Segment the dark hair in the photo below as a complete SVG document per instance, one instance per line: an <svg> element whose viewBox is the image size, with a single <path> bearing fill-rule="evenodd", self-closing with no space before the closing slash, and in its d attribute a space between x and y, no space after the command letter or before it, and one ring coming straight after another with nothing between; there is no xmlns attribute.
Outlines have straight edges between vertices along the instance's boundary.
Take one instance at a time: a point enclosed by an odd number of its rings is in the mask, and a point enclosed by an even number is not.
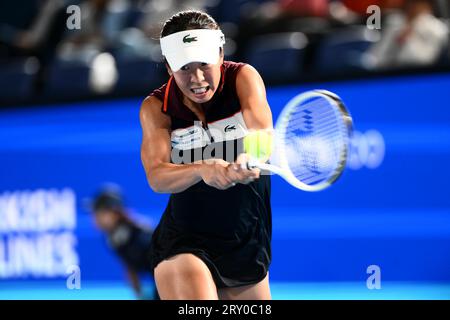
<svg viewBox="0 0 450 320"><path fill-rule="evenodd" d="M116 187L118 186L109 186L101 189L96 195L93 200L91 204L91 209L94 214L96 214L101 211L105 210L113 212L119 216L119 223L125 223L129 225L135 225L135 223L129 218L127 214L127 210L125 207L125 201L121 190Z"/></svg>
<svg viewBox="0 0 450 320"><path fill-rule="evenodd" d="M101 190L96 196L92 204L92 210L95 212L106 209L106 210L123 211L124 209L124 203L122 195L119 192L110 190Z"/></svg>
<svg viewBox="0 0 450 320"><path fill-rule="evenodd" d="M186 11L182 11L172 16L165 22L161 32L161 38L169 35L175 33L182 31L196 29L220 29L218 23L208 14L204 12L196 10L188 10Z"/></svg>

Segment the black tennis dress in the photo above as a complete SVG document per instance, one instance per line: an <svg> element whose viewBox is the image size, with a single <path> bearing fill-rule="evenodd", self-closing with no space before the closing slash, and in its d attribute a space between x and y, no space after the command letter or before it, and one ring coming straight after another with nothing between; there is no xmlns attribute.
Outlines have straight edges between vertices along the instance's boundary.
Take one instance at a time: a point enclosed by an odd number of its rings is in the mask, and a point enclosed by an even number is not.
<svg viewBox="0 0 450 320"><path fill-rule="evenodd" d="M261 175L259 179L246 185L239 184L226 190L220 190L210 186L201 181L181 192L171 195L164 213L152 237L152 270L163 260L180 253L192 253L201 259L208 267L218 288L239 286L257 283L266 277L271 260L271 232L270 175ZM188 163L207 158L220 158L232 162L242 151L242 140L247 130L241 111L241 107L236 92L236 75L244 64L225 61L221 68L221 77L220 86L211 100L204 105L206 124L199 121L197 117L182 101L182 94L172 77L161 87L150 94L163 102L161 111L171 117L171 142L172 148L171 163Z"/></svg>

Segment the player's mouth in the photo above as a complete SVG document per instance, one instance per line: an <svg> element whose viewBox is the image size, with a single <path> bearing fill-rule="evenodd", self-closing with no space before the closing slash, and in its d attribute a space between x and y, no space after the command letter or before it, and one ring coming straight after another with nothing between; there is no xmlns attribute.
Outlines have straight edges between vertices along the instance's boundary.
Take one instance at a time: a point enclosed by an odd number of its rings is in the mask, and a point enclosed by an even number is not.
<svg viewBox="0 0 450 320"><path fill-rule="evenodd" d="M204 87L200 87L192 88L190 89L192 93L193 93L195 97L200 99L205 97L207 93L210 89L210 87L208 86L202 86Z"/></svg>

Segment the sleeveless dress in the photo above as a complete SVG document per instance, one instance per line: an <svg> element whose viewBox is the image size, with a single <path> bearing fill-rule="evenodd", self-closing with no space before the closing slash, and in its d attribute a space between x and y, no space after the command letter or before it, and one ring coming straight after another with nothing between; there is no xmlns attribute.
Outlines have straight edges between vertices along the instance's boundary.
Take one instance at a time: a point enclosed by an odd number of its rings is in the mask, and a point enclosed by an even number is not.
<svg viewBox="0 0 450 320"><path fill-rule="evenodd" d="M239 286L257 283L265 278L271 261L271 234L272 226L270 196L271 183L270 176L261 174L260 178L246 185L238 184L226 190L219 190L201 181L182 192L171 194L166 208L153 234L151 255L152 271L163 260L180 253L192 253L202 260L208 267L218 288ZM200 159L221 158L230 162L234 161L243 150L242 139L247 131L236 90L236 76L244 64L226 61L221 67L221 78L219 87L212 99L203 105L207 124L200 122L196 115L181 101L183 96L172 76L161 88L155 90L150 94L163 102L161 111L171 118L171 162L180 164L193 162Z"/></svg>

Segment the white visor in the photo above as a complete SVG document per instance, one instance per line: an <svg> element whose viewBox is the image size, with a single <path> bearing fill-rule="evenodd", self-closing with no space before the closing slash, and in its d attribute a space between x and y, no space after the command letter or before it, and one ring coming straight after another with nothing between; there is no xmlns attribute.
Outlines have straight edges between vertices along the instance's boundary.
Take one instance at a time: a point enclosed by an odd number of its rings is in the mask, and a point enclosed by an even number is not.
<svg viewBox="0 0 450 320"><path fill-rule="evenodd" d="M220 56L220 52L219 48L222 47L225 42L225 38L223 34L220 30L204 29L193 29L174 33L160 39L162 53L165 57L171 69L175 72L185 65L194 62L199 62L211 64L216 64L219 60Z"/></svg>

